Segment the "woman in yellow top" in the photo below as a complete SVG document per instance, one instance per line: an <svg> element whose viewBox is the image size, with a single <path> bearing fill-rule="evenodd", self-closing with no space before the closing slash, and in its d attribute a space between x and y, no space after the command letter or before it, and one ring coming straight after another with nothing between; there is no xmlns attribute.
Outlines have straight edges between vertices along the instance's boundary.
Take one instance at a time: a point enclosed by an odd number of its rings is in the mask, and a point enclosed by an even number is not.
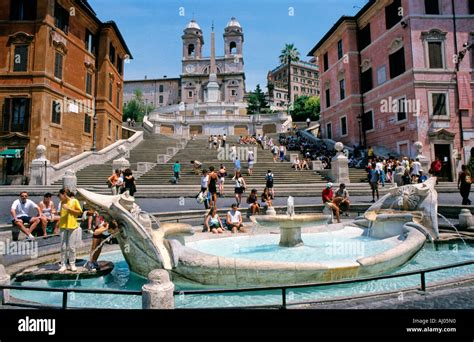
<svg viewBox="0 0 474 342"><path fill-rule="evenodd" d="M61 189L59 192L59 198L61 203L60 218L59 224L61 241L61 264L59 272L65 272L66 270L67 261L69 261L70 269L73 273L77 271L75 264L76 260L76 243L78 240L78 234L82 234L78 224L77 217L82 214L82 210L77 199L71 198L69 197L67 189Z"/></svg>

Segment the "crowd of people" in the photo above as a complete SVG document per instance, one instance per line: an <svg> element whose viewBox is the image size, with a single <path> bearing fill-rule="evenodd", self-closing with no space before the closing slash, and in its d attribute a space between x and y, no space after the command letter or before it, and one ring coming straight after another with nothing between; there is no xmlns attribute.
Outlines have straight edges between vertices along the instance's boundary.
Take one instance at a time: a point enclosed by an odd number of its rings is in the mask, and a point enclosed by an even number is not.
<svg viewBox="0 0 474 342"><path fill-rule="evenodd" d="M66 188L62 188L58 193L58 205L56 206L52 198L54 196L50 193L44 194L43 198L38 204L31 200L30 201L28 192L22 192L19 198L12 203L10 212L13 226L17 228L26 235L27 240L35 240L38 227L41 227L41 231L38 235L44 238L53 235L60 235L60 263L59 272L66 272L68 268L73 272L77 272L76 261L76 249L79 243L82 239L82 229L80 224L78 218L82 218L83 227L91 234L92 239L92 243L89 261L86 266L90 271L96 271L99 267L97 261L101 251L102 242L116 232L118 228L117 222L113 220L107 223L94 209L87 209L81 206L74 193Z"/></svg>
<svg viewBox="0 0 474 342"><path fill-rule="evenodd" d="M111 191L112 195L116 195L121 194L129 190L130 195L133 197L137 190L136 186L136 182L131 169L120 170L116 169L112 175L107 179L107 185Z"/></svg>

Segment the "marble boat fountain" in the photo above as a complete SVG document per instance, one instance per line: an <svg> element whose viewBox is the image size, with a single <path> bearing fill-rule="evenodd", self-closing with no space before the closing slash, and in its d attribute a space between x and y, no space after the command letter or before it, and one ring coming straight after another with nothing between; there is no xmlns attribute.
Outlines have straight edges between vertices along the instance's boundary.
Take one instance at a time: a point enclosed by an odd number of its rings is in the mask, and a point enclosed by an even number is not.
<svg viewBox="0 0 474 342"><path fill-rule="evenodd" d="M437 212L437 194L434 189L435 179L431 179L426 183L395 188L373 205L369 209L363 216L343 225L328 225L329 216L320 214L295 215L291 209L289 215L257 216L252 219L256 227L280 228L280 248L296 252L304 243L305 234L315 235L324 232L337 232L342 235L369 236L374 239L391 241L388 249L374 255L358 257L338 263L323 261L319 262L279 261L228 257L204 252L193 248L193 243L185 244L185 237L194 234L192 227L186 224L170 223L158 223L136 205L133 198L126 193L118 196L99 195L83 189L78 189L79 196L105 215L118 220L120 232L117 236L123 255L132 271L146 278L153 269L167 269L174 280L222 287L236 287L323 282L375 275L392 271L410 260L422 247L427 240L438 239ZM239 237L227 237L222 239L234 239L238 242Z"/></svg>

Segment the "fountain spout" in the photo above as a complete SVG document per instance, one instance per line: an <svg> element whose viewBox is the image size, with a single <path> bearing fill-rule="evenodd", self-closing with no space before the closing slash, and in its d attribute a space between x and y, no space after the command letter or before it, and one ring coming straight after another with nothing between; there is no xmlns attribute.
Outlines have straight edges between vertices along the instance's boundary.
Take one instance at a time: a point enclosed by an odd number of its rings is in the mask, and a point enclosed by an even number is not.
<svg viewBox="0 0 474 342"><path fill-rule="evenodd" d="M294 198L291 196L290 195L287 201L287 214L288 216L293 217L295 215L294 202Z"/></svg>

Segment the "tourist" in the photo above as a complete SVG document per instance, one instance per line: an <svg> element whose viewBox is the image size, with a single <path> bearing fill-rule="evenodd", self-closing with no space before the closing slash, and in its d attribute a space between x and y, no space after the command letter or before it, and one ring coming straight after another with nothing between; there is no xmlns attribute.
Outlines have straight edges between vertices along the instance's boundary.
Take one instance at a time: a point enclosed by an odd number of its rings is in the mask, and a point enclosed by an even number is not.
<svg viewBox="0 0 474 342"><path fill-rule="evenodd" d="M429 172L433 177L437 177L436 184L438 184L438 178L440 177L442 168L442 164L439 158L440 157L436 157L434 161L431 164Z"/></svg>
<svg viewBox="0 0 474 342"><path fill-rule="evenodd" d="M118 232L118 225L117 221L113 220L110 223L104 222L93 231L91 249L89 257L89 261L86 266L90 271L96 271L100 268L97 262L102 250L102 246L105 240L109 238Z"/></svg>
<svg viewBox="0 0 474 342"><path fill-rule="evenodd" d="M218 139L216 135L215 134L212 138L213 148L216 149L218 148Z"/></svg>
<svg viewBox="0 0 474 342"><path fill-rule="evenodd" d="M467 165L462 165L461 168L461 172L458 177L458 188L460 192L460 194L462 198L462 205L471 205L471 201L469 198L471 188L472 180L472 176L469 170L468 169Z"/></svg>
<svg viewBox="0 0 474 342"><path fill-rule="evenodd" d="M177 184L179 183L181 168L180 162L178 161L176 161L173 166L174 177L175 179L175 184Z"/></svg>
<svg viewBox="0 0 474 342"><path fill-rule="evenodd" d="M227 137L226 134L223 134L222 139L222 147L225 148L226 144Z"/></svg>
<svg viewBox="0 0 474 342"><path fill-rule="evenodd" d="M101 224L99 213L92 208L87 209L87 211L84 207L83 218L83 222L87 222L87 229L88 233L92 234L95 229Z"/></svg>
<svg viewBox="0 0 474 342"><path fill-rule="evenodd" d="M262 207L266 208L274 206L272 205L273 197L268 187L266 187L263 192L261 196Z"/></svg>
<svg viewBox="0 0 474 342"><path fill-rule="evenodd" d="M381 180L381 173L380 171L375 169L375 165L373 164L372 163L372 167L369 173L369 183L371 188L372 194L372 203L375 203L375 194L377 197L377 201L379 198L379 184Z"/></svg>
<svg viewBox="0 0 474 342"><path fill-rule="evenodd" d="M375 157L373 148L371 147L373 146L369 146L368 149L367 153L367 157L370 159L373 159Z"/></svg>
<svg viewBox="0 0 474 342"><path fill-rule="evenodd" d="M243 177L242 176L240 171L237 171L235 175L232 180L235 181L235 188L234 193L235 191L235 197L237 205L238 206L240 206L242 197L242 195L245 191L246 187L246 183Z"/></svg>
<svg viewBox="0 0 474 342"><path fill-rule="evenodd" d="M269 191L273 199L275 197L274 190L274 176L271 170L267 170L267 173L265 177L266 183L266 188L270 190Z"/></svg>
<svg viewBox="0 0 474 342"><path fill-rule="evenodd" d="M311 123L311 119L308 117L306 121L307 125L307 128L309 128Z"/></svg>
<svg viewBox="0 0 474 342"><path fill-rule="evenodd" d="M195 141L197 136L195 135L197 134L193 134L192 137L192 139L190 140Z"/></svg>
<svg viewBox="0 0 474 342"><path fill-rule="evenodd" d="M241 171L241 163L238 157L236 157L234 163L234 174L236 174L236 173Z"/></svg>
<svg viewBox="0 0 474 342"><path fill-rule="evenodd" d="M202 171L201 182L200 188L201 187L199 194L195 198L199 199L199 203L204 203L206 209L209 209L207 194L208 190L209 179L208 170L206 169Z"/></svg>
<svg viewBox="0 0 474 342"><path fill-rule="evenodd" d="M426 182L428 178L423 172L423 170L420 170L419 172L418 183L422 183Z"/></svg>
<svg viewBox="0 0 474 342"><path fill-rule="evenodd" d="M336 192L335 194L335 198L339 198L341 199L337 204L338 206L341 210L341 212L347 212L350 206L349 193L344 183L341 183L339 188Z"/></svg>
<svg viewBox="0 0 474 342"><path fill-rule="evenodd" d="M114 173L108 178L107 183L110 189L111 189L112 195L116 196L119 192L119 188L117 185L119 179L121 175L121 174L120 170L116 169Z"/></svg>
<svg viewBox="0 0 474 342"><path fill-rule="evenodd" d="M418 181L418 176L419 178L421 167L422 169L421 163L420 163L418 158L415 159L417 160L412 163L411 171L412 183L417 183Z"/></svg>
<svg viewBox="0 0 474 342"><path fill-rule="evenodd" d="M248 165L248 175L251 176L253 175L253 169L255 161L254 160L254 155L253 151L249 151L248 154L248 161L247 159Z"/></svg>
<svg viewBox="0 0 474 342"><path fill-rule="evenodd" d="M228 230L229 230L234 234L238 232L240 232L245 233L246 231L243 226L242 220L242 216L240 212L237 208L237 204L232 204L231 209L227 214L226 221L226 225Z"/></svg>
<svg viewBox="0 0 474 342"><path fill-rule="evenodd" d="M411 177L409 173L409 169L405 169L405 171L402 177L402 185L410 185L412 180L411 181Z"/></svg>
<svg viewBox="0 0 474 342"><path fill-rule="evenodd" d="M200 161L194 160L189 162L193 165L193 171L195 175L201 175L202 171L201 172L202 163Z"/></svg>
<svg viewBox="0 0 474 342"><path fill-rule="evenodd" d="M214 234L221 234L224 232L224 228L221 220L218 214L217 215L217 211L216 207L211 207L211 208L205 219L204 226L204 231L207 232L211 232Z"/></svg>
<svg viewBox="0 0 474 342"><path fill-rule="evenodd" d="M231 161L234 161L237 156L237 147L233 144L230 149L230 154L229 156Z"/></svg>
<svg viewBox="0 0 474 342"><path fill-rule="evenodd" d="M53 234L59 234L59 229L58 225L60 217L57 215L57 211L54 204L52 200L52 193L46 193L43 198L43 201L39 202L39 207L42 212L41 221L44 235L46 236L48 232L47 230L48 226L52 226L53 230Z"/></svg>
<svg viewBox="0 0 474 342"><path fill-rule="evenodd" d="M209 149L212 149L213 143L213 137L211 134L208 139Z"/></svg>
<svg viewBox="0 0 474 342"><path fill-rule="evenodd" d="M285 159L285 147L282 145L280 145L279 150L280 161L283 162Z"/></svg>
<svg viewBox="0 0 474 342"><path fill-rule="evenodd" d="M217 209L217 188L218 176L213 166L212 165L209 169L210 172L208 178L208 190L210 198L209 201L209 205L212 207L216 207Z"/></svg>
<svg viewBox="0 0 474 342"><path fill-rule="evenodd" d="M274 145L273 145L271 149L271 151L273 155L273 160L275 164L277 161L279 150L278 146Z"/></svg>
<svg viewBox="0 0 474 342"><path fill-rule="evenodd" d="M82 210L78 201L78 200L69 196L70 192L64 188L59 191L59 198L61 202L60 219L59 224L61 240L61 264L59 272L64 272L67 270L66 266L68 261L72 272L78 271L75 265L76 257L76 244L81 238L82 231L79 227L77 217L82 214Z"/></svg>
<svg viewBox="0 0 474 342"><path fill-rule="evenodd" d="M310 158L306 157L301 161L301 170L306 169L306 170L310 170L309 165L309 159Z"/></svg>
<svg viewBox="0 0 474 342"><path fill-rule="evenodd" d="M260 135L258 135L257 140L256 138L257 143L261 148L263 151L265 148L263 142L263 137Z"/></svg>
<svg viewBox="0 0 474 342"><path fill-rule="evenodd" d="M247 199L247 204L249 204L249 206L250 214L253 215L260 214L260 207L258 203L258 198L257 189L252 189Z"/></svg>
<svg viewBox="0 0 474 342"><path fill-rule="evenodd" d="M220 149L222 145L220 144L222 144L222 140L221 135L218 135L217 142L217 149Z"/></svg>
<svg viewBox="0 0 474 342"><path fill-rule="evenodd" d="M133 197L137 190L136 189L136 184L135 179L131 170L132 169L126 169L123 173L124 180L124 184L121 190L121 193L126 193L124 192L128 191L130 195L131 196Z"/></svg>
<svg viewBox="0 0 474 342"><path fill-rule="evenodd" d="M225 182L225 178L227 175L227 173L226 168L224 164L221 164L218 173L218 181L219 193L219 197L224 197L225 187L224 189Z"/></svg>
<svg viewBox="0 0 474 342"><path fill-rule="evenodd" d="M340 210L338 205L337 205L333 202L334 198L334 193L332 189L333 185L332 183L327 183L326 187L322 192L322 198L323 204L327 205L332 210L336 217L338 223L340 223Z"/></svg>
<svg viewBox="0 0 474 342"><path fill-rule="evenodd" d="M26 235L29 240L34 240L34 236L32 234L41 221L40 216L41 218L42 213L41 208L32 201L28 199L28 192L20 192L20 198L14 201L11 207L12 224L17 227ZM33 209L37 211L37 216L32 216ZM25 224L29 224L29 229L25 228Z"/></svg>
<svg viewBox="0 0 474 342"><path fill-rule="evenodd" d="M301 168L301 164L298 156L297 155L293 162L292 168L296 169L295 170L295 171L299 170L303 170Z"/></svg>

